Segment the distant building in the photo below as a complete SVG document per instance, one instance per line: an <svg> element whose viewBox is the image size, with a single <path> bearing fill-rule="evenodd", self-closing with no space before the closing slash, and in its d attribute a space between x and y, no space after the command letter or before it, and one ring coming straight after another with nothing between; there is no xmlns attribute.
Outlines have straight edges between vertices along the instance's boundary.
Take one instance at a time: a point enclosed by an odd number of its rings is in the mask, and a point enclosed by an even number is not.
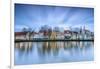
<svg viewBox="0 0 100 69"><path fill-rule="evenodd" d="M57 39L94 39L94 32L89 31L91 30L85 29L85 27L83 28L64 28L66 29L55 27L54 29L50 28L47 27L47 28L44 27L40 29L39 32L31 31L26 31L25 28L23 32L15 32L15 39L17 39L28 40L37 38L44 39L54 39L52 40Z"/></svg>
<svg viewBox="0 0 100 69"><path fill-rule="evenodd" d="M26 40L33 39L35 34L37 33L31 32L32 33L28 32L15 32L15 39L19 39Z"/></svg>
<svg viewBox="0 0 100 69"><path fill-rule="evenodd" d="M69 30L64 30L64 38L66 39L70 39L72 34L73 33Z"/></svg>
<svg viewBox="0 0 100 69"><path fill-rule="evenodd" d="M52 32L52 35L51 33L50 39L57 39L57 33L56 32Z"/></svg>
<svg viewBox="0 0 100 69"><path fill-rule="evenodd" d="M26 34L28 33L24 32L15 32L15 39L26 39Z"/></svg>

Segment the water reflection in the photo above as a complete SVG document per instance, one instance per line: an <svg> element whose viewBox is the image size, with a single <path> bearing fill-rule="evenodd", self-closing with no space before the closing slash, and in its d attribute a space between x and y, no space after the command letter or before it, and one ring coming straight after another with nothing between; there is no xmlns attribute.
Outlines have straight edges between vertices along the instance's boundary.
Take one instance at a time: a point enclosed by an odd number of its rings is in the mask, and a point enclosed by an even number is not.
<svg viewBox="0 0 100 69"><path fill-rule="evenodd" d="M68 41L70 42L23 42L15 43L15 63L16 65L21 64L30 64L45 63L51 63L60 62L64 62L79 61L84 61L93 60L93 47L94 43L92 42L81 42L83 41L78 42L74 42Z"/></svg>

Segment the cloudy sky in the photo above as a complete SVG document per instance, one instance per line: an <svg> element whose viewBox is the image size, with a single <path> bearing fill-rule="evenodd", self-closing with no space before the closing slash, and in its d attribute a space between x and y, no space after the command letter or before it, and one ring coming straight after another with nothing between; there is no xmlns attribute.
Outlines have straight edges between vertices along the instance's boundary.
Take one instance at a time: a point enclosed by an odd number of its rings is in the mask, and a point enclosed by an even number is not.
<svg viewBox="0 0 100 69"><path fill-rule="evenodd" d="M84 27L84 26L88 29L92 31L94 31L94 9L92 8L72 7L67 7L55 6L39 5L23 4L15 4L15 31L21 31L23 27L29 28L29 27L36 30L39 30L40 27L44 25L48 25L52 27L64 27L62 28L71 27Z"/></svg>

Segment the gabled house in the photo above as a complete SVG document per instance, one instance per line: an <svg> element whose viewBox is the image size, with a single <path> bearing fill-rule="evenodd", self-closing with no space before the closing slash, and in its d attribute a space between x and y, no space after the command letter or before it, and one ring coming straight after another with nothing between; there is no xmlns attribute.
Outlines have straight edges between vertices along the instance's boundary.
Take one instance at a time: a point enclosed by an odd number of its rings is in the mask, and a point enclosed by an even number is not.
<svg viewBox="0 0 100 69"><path fill-rule="evenodd" d="M25 40L26 38L26 34L28 33L24 32L15 32L15 39L21 39Z"/></svg>

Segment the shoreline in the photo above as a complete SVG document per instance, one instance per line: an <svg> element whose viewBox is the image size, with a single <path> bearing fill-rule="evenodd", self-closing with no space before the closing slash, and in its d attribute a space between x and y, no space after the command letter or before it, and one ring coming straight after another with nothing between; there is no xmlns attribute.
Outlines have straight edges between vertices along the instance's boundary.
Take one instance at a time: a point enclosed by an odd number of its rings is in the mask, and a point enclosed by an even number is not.
<svg viewBox="0 0 100 69"><path fill-rule="evenodd" d="M29 40L24 40L18 39L14 41L17 42L48 42L48 41L52 42L56 41L54 42L59 41L65 41L63 42L68 41L94 41L94 39L69 39L71 40L67 39L57 39L53 40L47 39L41 39Z"/></svg>

